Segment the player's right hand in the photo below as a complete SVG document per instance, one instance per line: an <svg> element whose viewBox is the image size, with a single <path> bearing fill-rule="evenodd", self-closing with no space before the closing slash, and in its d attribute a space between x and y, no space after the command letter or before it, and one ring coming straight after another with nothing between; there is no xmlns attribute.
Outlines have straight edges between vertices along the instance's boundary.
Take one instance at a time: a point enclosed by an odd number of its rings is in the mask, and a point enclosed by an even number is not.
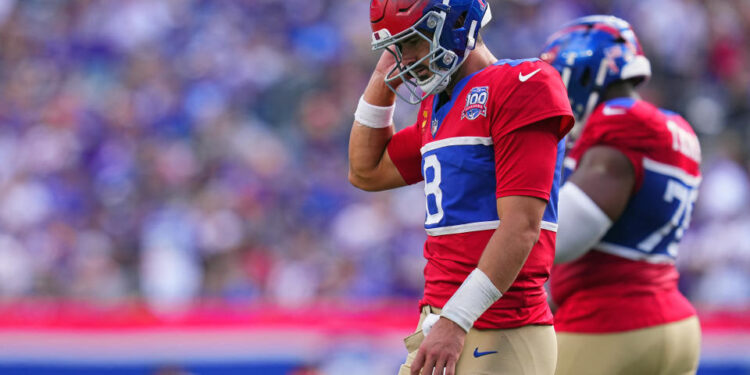
<svg viewBox="0 0 750 375"><path fill-rule="evenodd" d="M411 365L411 370L410 375L433 375L438 374L455 375L455 369L465 341L466 331L455 323L445 318L439 318L421 344Z"/></svg>
<svg viewBox="0 0 750 375"><path fill-rule="evenodd" d="M387 85L385 81L389 74L396 66L396 58L388 51L383 51L379 60L375 67L367 87L363 95L366 102L373 105L380 106L389 106L393 105L396 99L395 93ZM395 89L403 83L400 79L396 79L389 84Z"/></svg>
<svg viewBox="0 0 750 375"><path fill-rule="evenodd" d="M374 73L380 76L384 79L389 78L388 74L389 75L397 65L395 57L390 51L384 50L374 70ZM401 79L397 79L391 82L391 84L395 89L403 83ZM386 48L396 48L391 46Z"/></svg>

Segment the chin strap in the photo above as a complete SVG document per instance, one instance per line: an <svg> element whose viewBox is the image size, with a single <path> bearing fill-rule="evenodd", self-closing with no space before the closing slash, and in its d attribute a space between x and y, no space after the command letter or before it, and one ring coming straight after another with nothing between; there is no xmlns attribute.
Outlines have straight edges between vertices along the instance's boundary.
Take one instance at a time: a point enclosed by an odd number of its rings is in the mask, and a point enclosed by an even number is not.
<svg viewBox="0 0 750 375"><path fill-rule="evenodd" d="M437 94L443 91L449 84L451 80L451 75L446 75L441 78L441 75L435 74L424 82L417 82L418 85L421 90L429 95L433 94Z"/></svg>

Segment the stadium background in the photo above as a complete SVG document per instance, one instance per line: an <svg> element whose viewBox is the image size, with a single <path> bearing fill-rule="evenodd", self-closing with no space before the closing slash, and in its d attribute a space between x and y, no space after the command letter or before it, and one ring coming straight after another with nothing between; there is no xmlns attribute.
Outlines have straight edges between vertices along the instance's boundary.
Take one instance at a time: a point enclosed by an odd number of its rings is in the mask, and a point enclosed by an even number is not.
<svg viewBox="0 0 750 375"><path fill-rule="evenodd" d="M416 300L422 289L423 198L420 185L386 193L361 193L347 183L346 146L354 108L378 55L369 50L368 0L210 1L186 0L79 1L1 0L0 5L0 374L393 374L405 353L400 341L416 325ZM661 106L681 113L694 125L702 140L704 180L692 223L680 252L681 289L699 309L705 333L701 374L750 374L750 148L750 2L743 0L520 0L491 2L494 20L484 33L487 44L501 58L535 57L549 34L571 18L592 13L612 13L632 22L654 67L654 77L641 93ZM396 123L410 125L414 109L399 103Z"/></svg>

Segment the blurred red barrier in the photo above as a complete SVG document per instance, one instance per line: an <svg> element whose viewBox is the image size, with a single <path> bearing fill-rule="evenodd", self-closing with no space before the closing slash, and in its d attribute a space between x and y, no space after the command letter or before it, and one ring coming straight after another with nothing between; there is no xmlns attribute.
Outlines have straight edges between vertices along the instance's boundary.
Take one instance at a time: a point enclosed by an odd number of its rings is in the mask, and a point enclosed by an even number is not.
<svg viewBox="0 0 750 375"><path fill-rule="evenodd" d="M296 306L285 306L259 302L229 302L221 300L203 300L183 309L166 312L156 312L141 300L119 301L115 303L96 303L81 301L35 298L0 303L0 329L118 329L160 327L187 328L240 326L245 327L270 328L313 327L327 331L356 331L362 333L386 329L409 331L414 329L418 318L418 310L415 301L394 299L361 301L331 300L319 300L311 304ZM699 314L704 331L750 331L750 310L703 310Z"/></svg>
<svg viewBox="0 0 750 375"><path fill-rule="evenodd" d="M0 303L0 329L45 329L119 329L161 327L184 328L217 327L274 328L313 327L327 331L355 331L363 333L386 329L412 331L417 323L419 311L414 300L343 301L339 300L321 300L311 304L296 306L283 306L267 303L208 300L198 302L185 308L167 312L159 312L149 308L143 301L133 300L108 304L54 299L29 299Z"/></svg>

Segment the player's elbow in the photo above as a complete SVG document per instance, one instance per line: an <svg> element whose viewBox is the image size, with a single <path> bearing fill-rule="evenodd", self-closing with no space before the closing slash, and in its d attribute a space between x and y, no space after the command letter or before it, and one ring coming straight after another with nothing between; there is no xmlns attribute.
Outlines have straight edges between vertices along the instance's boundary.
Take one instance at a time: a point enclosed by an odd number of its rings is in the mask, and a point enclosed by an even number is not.
<svg viewBox="0 0 750 375"><path fill-rule="evenodd" d="M361 190L371 192L381 190L376 188L372 182L372 179L368 179L365 175L361 173L357 173L357 171L350 167L348 174L348 179L351 185Z"/></svg>
<svg viewBox="0 0 750 375"><path fill-rule="evenodd" d="M539 239L541 231L541 221L530 217L523 217L516 221L515 230L518 240L522 243L524 248L528 248L530 250L536 244Z"/></svg>
<svg viewBox="0 0 750 375"><path fill-rule="evenodd" d="M528 247L530 250L538 242L541 232L540 223L528 223L530 224L525 226L520 232L520 238Z"/></svg>

